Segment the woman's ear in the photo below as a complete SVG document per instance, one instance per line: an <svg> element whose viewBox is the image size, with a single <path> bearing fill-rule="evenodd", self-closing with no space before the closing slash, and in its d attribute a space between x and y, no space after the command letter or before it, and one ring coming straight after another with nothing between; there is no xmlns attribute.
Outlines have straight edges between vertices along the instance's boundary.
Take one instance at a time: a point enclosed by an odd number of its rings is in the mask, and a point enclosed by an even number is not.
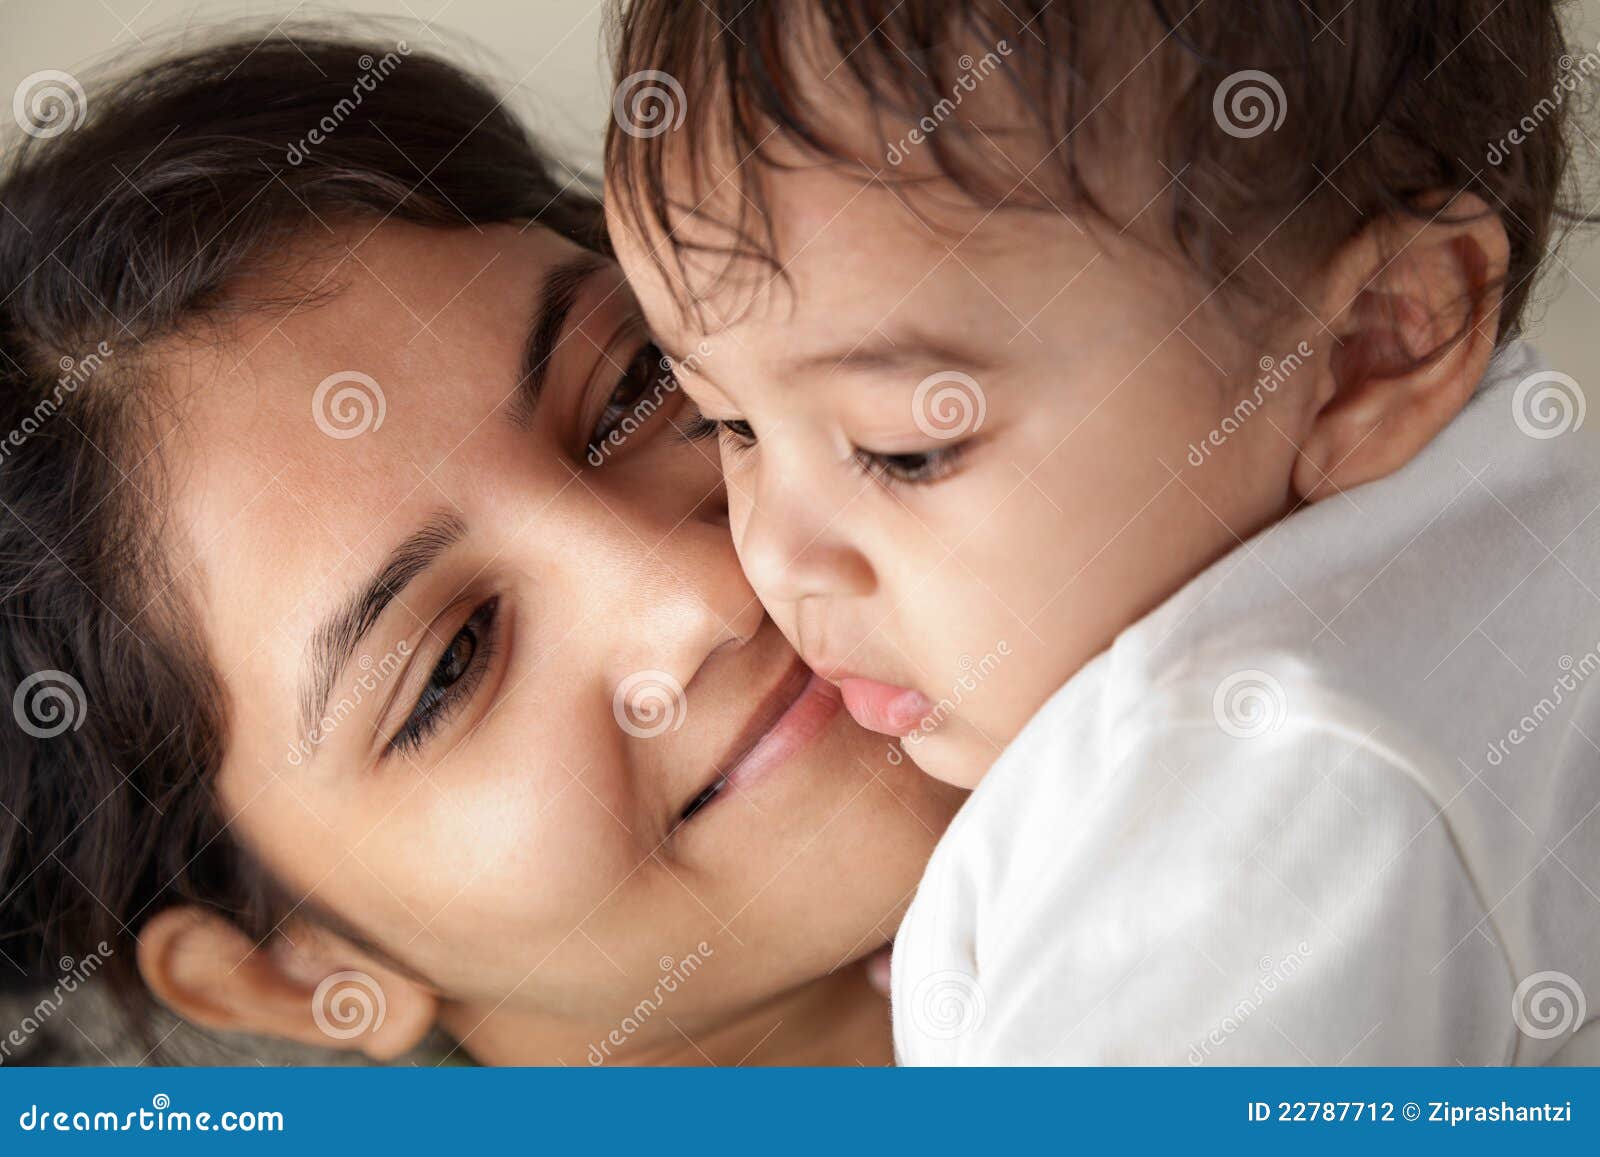
<svg viewBox="0 0 1600 1157"><path fill-rule="evenodd" d="M1370 224L1337 252L1326 274L1320 316L1333 318L1328 325L1337 344L1322 371L1292 477L1295 494L1309 502L1387 475L1406 464L1456 416L1474 392L1493 353L1501 309L1501 282L1508 268L1509 244L1502 221L1477 194L1462 193L1447 201L1440 195L1428 209L1431 218L1394 213Z"/></svg>
<svg viewBox="0 0 1600 1157"><path fill-rule="evenodd" d="M184 1019L211 1028L272 1036L326 1048L358 1049L376 1061L389 1061L418 1045L432 1027L438 1012L438 998L427 987L353 947L341 937L301 923L260 948L228 919L204 907L186 905L162 910L145 924L139 936L138 965L146 985L161 1002Z"/></svg>

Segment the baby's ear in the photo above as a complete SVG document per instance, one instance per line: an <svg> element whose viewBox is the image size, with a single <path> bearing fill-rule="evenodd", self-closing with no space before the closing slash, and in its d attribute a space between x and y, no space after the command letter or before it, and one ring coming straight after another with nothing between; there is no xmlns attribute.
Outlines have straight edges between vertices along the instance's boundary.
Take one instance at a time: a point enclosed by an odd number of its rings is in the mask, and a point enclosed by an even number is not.
<svg viewBox="0 0 1600 1157"><path fill-rule="evenodd" d="M1500 218L1474 193L1462 193L1447 201L1442 195L1430 202L1426 216L1394 213L1372 222L1337 252L1325 272L1320 310L1337 344L1322 371L1292 479L1295 494L1309 502L1387 475L1404 465L1459 413L1481 380L1494 350L1509 255L1508 237Z"/></svg>
<svg viewBox="0 0 1600 1157"><path fill-rule="evenodd" d="M184 1019L205 1027L277 1037L323 1048L360 1050L376 1061L389 1061L418 1045L435 1023L439 1000L427 987L360 952L340 938L301 924L259 947L228 919L209 909L186 905L163 910L146 922L139 935L138 964L145 983L160 1001Z"/></svg>

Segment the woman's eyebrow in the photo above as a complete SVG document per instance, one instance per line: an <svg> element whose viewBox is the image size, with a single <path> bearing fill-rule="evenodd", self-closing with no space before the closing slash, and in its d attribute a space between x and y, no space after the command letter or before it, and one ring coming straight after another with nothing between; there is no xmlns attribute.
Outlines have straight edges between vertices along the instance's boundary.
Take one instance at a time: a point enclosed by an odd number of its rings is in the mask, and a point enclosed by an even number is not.
<svg viewBox="0 0 1600 1157"><path fill-rule="evenodd" d="M545 277L536 301L520 367L516 394L511 404L509 416L515 428L525 428L531 421L547 380L550 362L560 346L569 317L583 290L593 276L610 264L605 258L593 253L584 253L551 268Z"/></svg>
<svg viewBox="0 0 1600 1157"><path fill-rule="evenodd" d="M359 644L402 590L466 533L466 523L452 511L444 510L434 513L422 526L395 546L370 578L351 595L316 628L308 643L308 659L300 695L301 717L300 736L313 736L340 674L344 669Z"/></svg>

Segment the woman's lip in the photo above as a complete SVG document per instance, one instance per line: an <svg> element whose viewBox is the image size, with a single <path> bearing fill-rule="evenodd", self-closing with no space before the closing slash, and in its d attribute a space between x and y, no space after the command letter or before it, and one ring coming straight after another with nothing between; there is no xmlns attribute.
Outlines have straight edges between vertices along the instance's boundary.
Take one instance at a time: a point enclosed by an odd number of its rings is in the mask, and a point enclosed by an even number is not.
<svg viewBox="0 0 1600 1157"><path fill-rule="evenodd" d="M680 822L691 818L730 788L744 787L790 758L824 730L840 707L839 693L832 685L818 677L797 657L789 670L755 710L745 728L722 759L710 784L690 802Z"/></svg>
<svg viewBox="0 0 1600 1157"><path fill-rule="evenodd" d="M809 745L827 726L840 709L840 695L836 688L801 664L800 668L805 674L805 680L797 694L778 718L736 762L725 770L724 777L729 788L744 788Z"/></svg>
<svg viewBox="0 0 1600 1157"><path fill-rule="evenodd" d="M923 694L915 690L854 676L847 676L839 680L839 687L846 710L859 725L869 730L890 736L903 737L914 731L933 708L932 702Z"/></svg>

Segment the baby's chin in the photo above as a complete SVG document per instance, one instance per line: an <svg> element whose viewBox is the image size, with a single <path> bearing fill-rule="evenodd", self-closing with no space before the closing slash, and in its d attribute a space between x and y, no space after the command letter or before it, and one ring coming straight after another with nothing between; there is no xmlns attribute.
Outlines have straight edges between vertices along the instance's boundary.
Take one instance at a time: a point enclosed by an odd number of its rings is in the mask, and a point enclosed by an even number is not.
<svg viewBox="0 0 1600 1157"><path fill-rule="evenodd" d="M947 719L936 732L901 739L900 746L906 760L924 773L945 783L968 790L976 787L1000 753L1002 745L990 743L971 725L960 719Z"/></svg>

